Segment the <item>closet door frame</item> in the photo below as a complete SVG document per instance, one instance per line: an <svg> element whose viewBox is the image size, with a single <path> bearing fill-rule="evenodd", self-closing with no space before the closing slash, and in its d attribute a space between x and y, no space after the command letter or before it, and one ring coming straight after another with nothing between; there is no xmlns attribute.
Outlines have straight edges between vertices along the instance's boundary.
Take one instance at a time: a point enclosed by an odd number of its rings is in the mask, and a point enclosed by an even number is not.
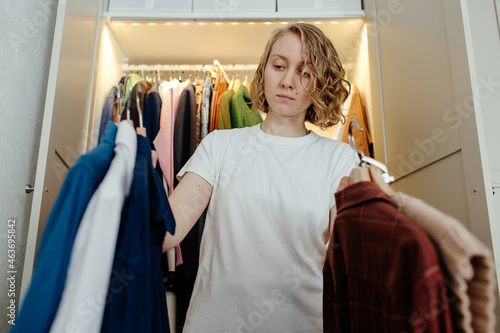
<svg viewBox="0 0 500 333"><path fill-rule="evenodd" d="M94 66L100 32L99 19L105 0L90 0L86 1L59 1L57 11L46 96L38 157L27 241L25 254L20 297L21 303L29 287L36 259L37 248L51 209L55 201L68 170L86 150L87 146L93 92Z"/></svg>

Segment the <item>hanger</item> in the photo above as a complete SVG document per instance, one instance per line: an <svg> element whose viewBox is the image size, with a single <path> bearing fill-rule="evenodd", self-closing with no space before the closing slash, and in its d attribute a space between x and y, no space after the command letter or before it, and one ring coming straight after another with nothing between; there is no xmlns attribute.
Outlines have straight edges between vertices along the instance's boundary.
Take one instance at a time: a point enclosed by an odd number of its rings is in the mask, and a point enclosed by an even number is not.
<svg viewBox="0 0 500 333"><path fill-rule="evenodd" d="M235 79L234 80L233 89L236 93L238 91L241 85L241 80L239 78L239 73L237 73L237 75Z"/></svg>
<svg viewBox="0 0 500 333"><path fill-rule="evenodd" d="M140 93L142 92L142 88L140 83L139 82L136 91L136 101L137 109L139 117L139 126L136 130L137 134L141 135L146 138L146 129L143 124L143 116L142 107L140 101ZM130 118L130 110L128 110L128 115Z"/></svg>
<svg viewBox="0 0 500 333"><path fill-rule="evenodd" d="M389 175L386 165L368 156L365 156L363 152L356 144L352 132L353 125L357 127L360 132L365 131L364 130L356 119L352 119L349 125L348 138L349 143L355 150L360 157L360 162L359 167L355 168L351 171L350 177L351 179L350 184L362 181L370 181L377 185L383 192L390 196L395 192L390 188L389 184L394 181L394 177Z"/></svg>
<svg viewBox="0 0 500 333"><path fill-rule="evenodd" d="M117 100L117 107L113 114L113 122L117 123L119 122L119 118L121 114L122 103L123 93L123 85L119 83L116 84L117 92L116 96Z"/></svg>
<svg viewBox="0 0 500 333"><path fill-rule="evenodd" d="M142 109L140 101L140 94L142 91L142 87L140 83L140 81L137 85L136 94L136 101L137 109L139 117L139 127L136 128L136 132L142 136L146 137L146 129L143 125L143 116ZM122 120L130 124L133 128L134 127L134 123L131 119L130 106L131 100L132 88L130 84L129 87L129 98L127 102L126 109L126 119ZM119 122L121 121L121 115L120 113Z"/></svg>
<svg viewBox="0 0 500 333"><path fill-rule="evenodd" d="M244 67L245 73L245 78L243 82L242 81L242 85L246 86L249 90L250 89L250 85L248 81L248 74L246 70L246 68L245 68ZM246 64L245 66L246 67Z"/></svg>

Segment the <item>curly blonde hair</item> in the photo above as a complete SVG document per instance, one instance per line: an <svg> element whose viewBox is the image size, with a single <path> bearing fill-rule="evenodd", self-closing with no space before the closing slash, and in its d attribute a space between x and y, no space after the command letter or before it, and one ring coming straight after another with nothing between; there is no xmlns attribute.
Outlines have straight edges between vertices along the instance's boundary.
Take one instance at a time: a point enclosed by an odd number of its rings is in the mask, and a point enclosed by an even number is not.
<svg viewBox="0 0 500 333"><path fill-rule="evenodd" d="M335 48L332 43L319 28L311 24L305 23L293 23L284 28L277 29L273 33L266 46L251 84L251 97L254 108L266 114L269 110L269 106L266 100L264 90L264 73L270 53L275 42L282 36L288 33L293 33L301 38L304 56L304 61L311 76L312 85L311 94L312 103L306 113L305 120L324 129L335 125L339 122L344 123L346 117L342 114L341 107L352 89L350 83L344 79L345 71L341 63Z"/></svg>

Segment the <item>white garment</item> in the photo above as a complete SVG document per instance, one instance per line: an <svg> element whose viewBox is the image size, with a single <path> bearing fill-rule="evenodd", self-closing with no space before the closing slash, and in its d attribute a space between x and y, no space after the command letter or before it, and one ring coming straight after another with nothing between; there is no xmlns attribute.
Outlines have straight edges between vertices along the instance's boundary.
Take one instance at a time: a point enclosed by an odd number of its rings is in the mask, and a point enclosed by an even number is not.
<svg viewBox="0 0 500 333"><path fill-rule="evenodd" d="M322 269L326 252L325 244L328 239L329 211L334 205L334 194L342 177L348 175L357 164L357 156L347 144L319 136L313 132L303 137L289 138L269 135L260 130L260 124L252 127L211 132L201 143L192 157L178 174L179 178L189 171L198 174L213 186L201 243L199 269L183 332L274 332L322 332L322 292L323 288Z"/></svg>
<svg viewBox="0 0 500 333"><path fill-rule="evenodd" d="M58 309L50 331L54 333L69 332L83 332L87 333L100 332L103 315L112 268L123 203L130 190L132 182L137 150L137 135L135 130L129 123L121 122L118 129L115 141L115 155L104 178L88 204L77 232L70 260L65 287Z"/></svg>

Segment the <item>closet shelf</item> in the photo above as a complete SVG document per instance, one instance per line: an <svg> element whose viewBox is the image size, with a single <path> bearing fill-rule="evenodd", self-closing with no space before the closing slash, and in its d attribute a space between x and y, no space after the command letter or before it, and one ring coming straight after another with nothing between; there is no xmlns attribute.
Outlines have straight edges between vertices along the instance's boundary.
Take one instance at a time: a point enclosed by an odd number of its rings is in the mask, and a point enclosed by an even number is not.
<svg viewBox="0 0 500 333"><path fill-rule="evenodd" d="M138 10L134 11L129 11L125 10L121 11L107 11L103 13L103 16L110 19L118 19L123 20L130 19L153 20L231 20L271 20L294 19L320 19L353 18L364 18L364 10L350 10L342 9L340 10L334 10L312 11L298 12L294 11L286 12L238 12L234 11L208 12L180 12L170 11L170 12Z"/></svg>

